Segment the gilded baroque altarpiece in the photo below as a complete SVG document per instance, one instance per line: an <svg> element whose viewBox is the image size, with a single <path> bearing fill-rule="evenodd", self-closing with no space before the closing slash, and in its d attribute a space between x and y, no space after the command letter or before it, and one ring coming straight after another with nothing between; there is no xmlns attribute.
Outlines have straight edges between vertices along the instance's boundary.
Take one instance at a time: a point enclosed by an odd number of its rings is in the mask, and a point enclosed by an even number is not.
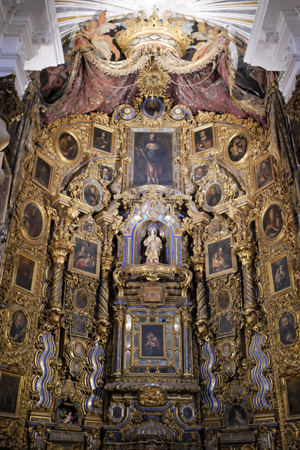
<svg viewBox="0 0 300 450"><path fill-rule="evenodd" d="M50 449L119 449L123 448L200 449L296 449L300 424L300 404L297 398L300 386L299 363L299 274L298 239L286 173L287 162L270 147L264 127L252 118L240 118L230 113L194 112L164 93L169 81L167 72L150 59L139 78L140 92L133 101L118 105L110 116L102 111L69 115L42 127L33 118L9 227L2 277L1 293L0 448L23 448Z"/></svg>

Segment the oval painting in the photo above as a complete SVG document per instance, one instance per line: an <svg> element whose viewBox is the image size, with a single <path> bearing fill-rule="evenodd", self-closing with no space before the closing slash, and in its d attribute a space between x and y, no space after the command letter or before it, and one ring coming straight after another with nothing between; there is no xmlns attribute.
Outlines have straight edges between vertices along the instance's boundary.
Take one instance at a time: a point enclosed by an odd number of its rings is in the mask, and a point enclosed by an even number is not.
<svg viewBox="0 0 300 450"><path fill-rule="evenodd" d="M39 207L34 203L28 203L25 208L23 212L23 216L22 221L23 229L28 237L32 239L37 239L41 236L43 229L43 218L42 213Z"/></svg>
<svg viewBox="0 0 300 450"><path fill-rule="evenodd" d="M96 208L100 205L101 201L101 193L97 185L93 183L88 183L84 188L84 199L86 203L90 206L94 208Z"/></svg>
<svg viewBox="0 0 300 450"><path fill-rule="evenodd" d="M247 150L248 143L247 145L247 138L243 135L239 135L232 138L229 144L228 150L228 154L231 161L236 162L240 161L245 155Z"/></svg>
<svg viewBox="0 0 300 450"><path fill-rule="evenodd" d="M271 240L276 239L280 233L282 229L283 225L282 210L279 204L274 203L276 204L271 204L266 210L263 217L263 230L266 237Z"/></svg>
<svg viewBox="0 0 300 450"><path fill-rule="evenodd" d="M218 294L217 301L219 310L225 310L228 308L230 301L230 294L228 290L224 289L222 289Z"/></svg>
<svg viewBox="0 0 300 450"><path fill-rule="evenodd" d="M216 183L215 183L211 185L210 185L206 191L205 195L205 199L208 206L213 207L219 204L221 200L222 196L222 189L220 185Z"/></svg>
<svg viewBox="0 0 300 450"><path fill-rule="evenodd" d="M71 161L76 159L76 158L78 154L78 144L74 137L69 133L65 132L60 135L59 140L59 148L61 153L66 159Z"/></svg>
<svg viewBox="0 0 300 450"><path fill-rule="evenodd" d="M88 296L86 292L82 289L81 289L76 292L75 300L76 304L76 305L79 309L84 310L87 308L88 304Z"/></svg>

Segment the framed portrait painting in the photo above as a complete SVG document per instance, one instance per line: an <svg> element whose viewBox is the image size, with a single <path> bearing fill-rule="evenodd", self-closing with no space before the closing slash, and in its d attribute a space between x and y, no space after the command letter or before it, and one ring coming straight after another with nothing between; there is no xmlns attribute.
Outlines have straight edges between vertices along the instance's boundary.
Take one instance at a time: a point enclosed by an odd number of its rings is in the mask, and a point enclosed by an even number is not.
<svg viewBox="0 0 300 450"><path fill-rule="evenodd" d="M45 225L45 216L43 211L39 204L33 201L28 201L23 205L22 212L22 219L21 217L22 225L22 232L25 237L26 238L31 241L38 241L42 236L44 231Z"/></svg>
<svg viewBox="0 0 300 450"><path fill-rule="evenodd" d="M85 315L85 316L82 315L77 313L73 313L73 322L71 328L71 334L77 336L75 335L82 336L86 336L87 334L87 328L88 316Z"/></svg>
<svg viewBox="0 0 300 450"><path fill-rule="evenodd" d="M236 258L231 249L232 239L233 237L229 236L219 241L207 242L205 244L206 270L206 278L210 278L220 276L228 273L232 273L236 271Z"/></svg>
<svg viewBox="0 0 300 450"><path fill-rule="evenodd" d="M284 399L286 414L288 418L299 419L300 417L300 404L299 400L300 384L300 375L295 375L284 378L283 380L285 392Z"/></svg>
<svg viewBox="0 0 300 450"><path fill-rule="evenodd" d="M281 238L284 222L283 208L280 202L275 202L270 204L264 209L262 217L262 227L263 235L266 240L273 241Z"/></svg>
<svg viewBox="0 0 300 450"><path fill-rule="evenodd" d="M113 150L114 138L114 131L108 128L108 127L97 125L93 125L91 145L92 149L102 152L106 154L112 154Z"/></svg>
<svg viewBox="0 0 300 450"><path fill-rule="evenodd" d="M163 131L154 132L141 130L142 131L135 130L133 137L134 152L133 169L133 187L138 187L144 185L160 185L172 188L174 186L173 163L173 132Z"/></svg>
<svg viewBox="0 0 300 450"><path fill-rule="evenodd" d="M79 142L74 133L69 131L59 131L56 139L56 143L58 150L60 156L67 162L74 162L78 160L80 156L80 146Z"/></svg>
<svg viewBox="0 0 300 450"><path fill-rule="evenodd" d="M269 265L269 272L271 280L271 289L273 295L281 294L293 288L292 281L292 276L290 273L287 255L283 255L271 261Z"/></svg>
<svg viewBox="0 0 300 450"><path fill-rule="evenodd" d="M258 160L254 167L254 173L255 187L257 192L258 192L267 187L275 181L275 178L273 165L271 155L268 155Z"/></svg>
<svg viewBox="0 0 300 450"><path fill-rule="evenodd" d="M9 332L9 337L14 343L18 344L22 344L25 342L27 327L27 318L23 311L19 309L12 314Z"/></svg>
<svg viewBox="0 0 300 450"><path fill-rule="evenodd" d="M75 303L76 307L80 310L86 310L89 304L87 292L83 289L78 289L75 293Z"/></svg>
<svg viewBox="0 0 300 450"><path fill-rule="evenodd" d="M215 145L214 130L213 125L209 125L211 126L206 126L198 128L194 130L192 130L192 144L193 154L197 154L206 150L211 150L213 149Z"/></svg>
<svg viewBox="0 0 300 450"><path fill-rule="evenodd" d="M229 312L223 315L218 315L218 335L221 336L231 336L234 334L233 317L231 312Z"/></svg>
<svg viewBox="0 0 300 450"><path fill-rule="evenodd" d="M86 275L92 277L96 278L99 276L100 262L100 248L99 243L91 240L86 240L79 236L74 236L75 243L75 247L70 257L69 264L69 270Z"/></svg>
<svg viewBox="0 0 300 450"><path fill-rule="evenodd" d="M218 292L217 297L217 305L219 310L223 311L227 310L230 304L231 300L231 296L230 292L226 289L222 289Z"/></svg>
<svg viewBox="0 0 300 450"><path fill-rule="evenodd" d="M15 269L14 278L14 285L18 288L27 292L33 293L34 289L36 273L36 260L25 254L19 253Z"/></svg>
<svg viewBox="0 0 300 450"><path fill-rule="evenodd" d="M282 344L286 346L291 345L295 342L297 335L296 329L295 326L295 320L294 315L289 312L284 312L281 316L278 323L279 327L279 331L280 341Z"/></svg>
<svg viewBox="0 0 300 450"><path fill-rule="evenodd" d="M211 210L223 202L223 188L221 183L217 182L214 182L207 185L204 190L204 204L207 209Z"/></svg>
<svg viewBox="0 0 300 450"><path fill-rule="evenodd" d="M103 191L102 187L98 181L91 179L84 181L82 196L82 201L88 205L94 209L92 210L98 211L102 208L103 204L102 201L103 195Z"/></svg>
<svg viewBox="0 0 300 450"><path fill-rule="evenodd" d="M20 396L22 381L22 377L18 375L9 373L8 372L0 371L0 416L8 416L16 417L18 414L20 400Z"/></svg>
<svg viewBox="0 0 300 450"><path fill-rule="evenodd" d="M150 358L165 357L164 346L164 325L146 325L141 324L140 339L140 354L142 358Z"/></svg>
<svg viewBox="0 0 300 450"><path fill-rule="evenodd" d="M246 154L248 146L248 141L246 136L242 134L240 134L235 136L229 141L228 150L228 157L230 161L230 162L235 163L241 162L244 158Z"/></svg>
<svg viewBox="0 0 300 450"><path fill-rule="evenodd" d="M35 162L32 175L33 181L38 185L44 189L48 191L51 191L52 186L53 174L53 165L37 153L36 155Z"/></svg>

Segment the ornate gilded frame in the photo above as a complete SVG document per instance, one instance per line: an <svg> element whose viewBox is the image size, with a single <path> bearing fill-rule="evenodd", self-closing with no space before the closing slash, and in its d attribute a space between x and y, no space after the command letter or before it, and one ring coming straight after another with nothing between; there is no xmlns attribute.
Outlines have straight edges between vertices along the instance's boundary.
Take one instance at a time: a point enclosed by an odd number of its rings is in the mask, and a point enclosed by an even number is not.
<svg viewBox="0 0 300 450"><path fill-rule="evenodd" d="M100 124L99 125L93 124L92 127L90 142L90 148L93 150L97 151L102 156L106 155L107 157L110 156L114 156L115 152L116 134L116 130L108 127L104 125ZM98 148L94 146L94 141L95 129L100 130L101 130L106 133L110 133L110 152L105 151Z"/></svg>
<svg viewBox="0 0 300 450"><path fill-rule="evenodd" d="M27 293L33 294L34 292L36 282L37 274L37 269L38 263L37 259L21 251L18 251L17 256L17 262L14 267L14 271L12 280L12 284L14 288ZM21 256L22 256L30 260L34 263L32 274L32 280L30 290L18 284L16 284L17 279L17 275Z"/></svg>
<svg viewBox="0 0 300 450"><path fill-rule="evenodd" d="M207 152L212 151L217 147L216 138L215 124L214 123L210 123L195 128L191 130L191 139L192 155L195 156L199 155L203 155L203 153L209 151ZM209 129L211 129L212 142L212 146L201 150L200 151L196 151L197 146L195 140L196 142L196 134L199 132L204 131Z"/></svg>
<svg viewBox="0 0 300 450"><path fill-rule="evenodd" d="M208 279L216 277L220 277L231 273L235 273L236 271L236 257L234 253L232 252L231 247L233 243L233 239L231 234L225 236L220 240L206 241L205 244L205 255L206 275L206 279ZM231 262L231 267L226 268L223 270L218 271L211 273L210 268L210 247L220 247L222 243L223 242L228 240L229 238L229 243Z"/></svg>
<svg viewBox="0 0 300 450"><path fill-rule="evenodd" d="M164 126L154 129L143 127L136 123L129 125L127 131L128 159L126 166L127 177L124 177L124 189L133 188L137 190L143 189L144 186L149 186L164 190L169 189L182 189L182 177L179 162L177 158L179 155L179 124L174 124L169 122L167 123L163 123ZM157 136L162 135L170 135L170 141L172 148L171 167L172 165L172 185L157 183L150 183L146 182L142 184L135 185L134 180L134 175L136 166L137 150L136 141L138 133L142 134L142 133L150 135L153 134ZM142 167L146 167L144 161Z"/></svg>
<svg viewBox="0 0 300 450"><path fill-rule="evenodd" d="M36 152L34 165L32 173L32 178L33 182L43 189L50 193L51 193L54 176L54 165L50 160L40 153ZM40 159L46 163L50 168L50 173L48 186L46 186L40 182L36 178L36 173L38 161L38 159Z"/></svg>
<svg viewBox="0 0 300 450"><path fill-rule="evenodd" d="M5 417L18 417L20 410L21 402L21 398L20 400L23 384L23 377L20 375L11 373L4 370L0 370L0 380L3 376L4 375L13 378L17 378L20 380L18 386L17 393L16 405L15 412L11 413L3 411L0 410L0 416ZM12 397L10 394L9 398L10 402L12 401ZM8 389L7 383L5 387L6 392ZM1 406L1 399L0 401L0 408ZM2 398L3 400L3 396L1 396Z"/></svg>
<svg viewBox="0 0 300 450"><path fill-rule="evenodd" d="M282 254L279 256L269 261L268 268L269 275L271 288L271 293L273 296L277 295L281 295L284 293L288 292L294 288L294 284L293 277L292 273L290 269L290 265L288 259L288 254L286 253L287 254ZM276 290L275 287L275 280L273 279L272 264L273 264L280 260L284 259L285 257L286 259L286 266L288 270L288 272L290 284L282 289Z"/></svg>
<svg viewBox="0 0 300 450"><path fill-rule="evenodd" d="M58 129L55 135L54 140L54 145L56 152L65 164L72 165L76 164L82 157L82 148L81 143L79 139L76 135L72 127L63 127ZM62 134L64 134L65 133L71 135L71 136L75 141L77 145L77 155L72 159L65 157L62 152L59 145L59 140Z"/></svg>
<svg viewBox="0 0 300 450"><path fill-rule="evenodd" d="M261 234L263 238L268 244L273 245L282 239L283 236L285 231L286 216L284 207L283 202L282 202L278 200L275 200L265 206L262 211L259 226L260 226ZM282 225L281 229L276 237L272 239L268 237L264 229L263 220L264 222L264 216L266 212L272 205L277 205L280 207L281 211Z"/></svg>
<svg viewBox="0 0 300 450"><path fill-rule="evenodd" d="M233 134L227 139L225 149L225 156L226 162L230 165L237 166L244 163L250 153L251 143L249 135L246 129L243 129L239 132L236 130L234 134ZM247 147L245 152L241 159L237 161L234 161L230 158L229 153L229 147L231 142L239 136L243 136L246 138L247 142Z"/></svg>
<svg viewBox="0 0 300 450"><path fill-rule="evenodd" d="M46 225L46 215L44 210L41 205L32 198L30 198L23 203L20 214L21 232L25 239L32 243L37 243L41 241L43 239L45 231ZM30 236L29 235L24 228L23 220L24 214L24 212L26 208L29 204L34 204L39 210L41 214L42 218L42 227L40 235L36 238L34 238Z"/></svg>
<svg viewBox="0 0 300 450"><path fill-rule="evenodd" d="M15 348L19 348L27 344L29 339L29 330L31 329L30 324L31 321L27 309L20 305L14 304L10 309L6 311L6 318L8 326L7 325L5 334L8 341L10 341ZM23 313L26 318L27 321L26 326L26 332L25 337L23 342L19 343L15 342L10 334L10 332L12 325L12 320L15 313L19 312L19 311Z"/></svg>
<svg viewBox="0 0 300 450"><path fill-rule="evenodd" d="M268 153L259 158L254 164L253 169L253 174L254 186L255 190L257 193L263 190L275 182L275 173L274 169L272 156ZM257 169L260 164L265 160L267 159L270 158L270 166L272 177L269 182L260 187L258 187L257 178Z"/></svg>
<svg viewBox="0 0 300 450"><path fill-rule="evenodd" d="M86 277L98 278L99 277L100 267L100 242L95 240L89 239L87 239L83 236L79 234L74 233L72 237L72 242L74 242L75 243L74 248L70 256L68 270L71 272L75 272L82 275ZM76 247L76 239L79 239L89 244L93 244L96 246L96 250L95 255L95 261L96 265L95 267L95 271L93 272L86 270L80 269L79 267L75 267L75 263L76 259L75 257ZM79 241L78 244L80 244Z"/></svg>
<svg viewBox="0 0 300 450"><path fill-rule="evenodd" d="M300 374L295 374L297 375L293 375L282 378L283 390L283 394L284 406L286 414L287 419L299 420L300 418L299 394L300 382ZM295 390L292 392L290 397L294 399L298 402L299 413L293 414L291 414L291 410L290 406L288 390L288 381L292 379L293 379L297 381L297 385Z"/></svg>

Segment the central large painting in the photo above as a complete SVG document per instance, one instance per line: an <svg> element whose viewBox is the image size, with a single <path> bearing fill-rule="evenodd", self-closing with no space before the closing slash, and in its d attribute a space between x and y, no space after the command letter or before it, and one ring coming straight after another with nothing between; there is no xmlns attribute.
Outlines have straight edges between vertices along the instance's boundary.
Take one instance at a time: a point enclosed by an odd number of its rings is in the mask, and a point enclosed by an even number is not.
<svg viewBox="0 0 300 450"><path fill-rule="evenodd" d="M174 187L173 162L173 132L159 131L154 132L141 130L142 131L134 131L133 140L134 150L133 173L133 188L147 184L152 184L161 185L169 187Z"/></svg>

